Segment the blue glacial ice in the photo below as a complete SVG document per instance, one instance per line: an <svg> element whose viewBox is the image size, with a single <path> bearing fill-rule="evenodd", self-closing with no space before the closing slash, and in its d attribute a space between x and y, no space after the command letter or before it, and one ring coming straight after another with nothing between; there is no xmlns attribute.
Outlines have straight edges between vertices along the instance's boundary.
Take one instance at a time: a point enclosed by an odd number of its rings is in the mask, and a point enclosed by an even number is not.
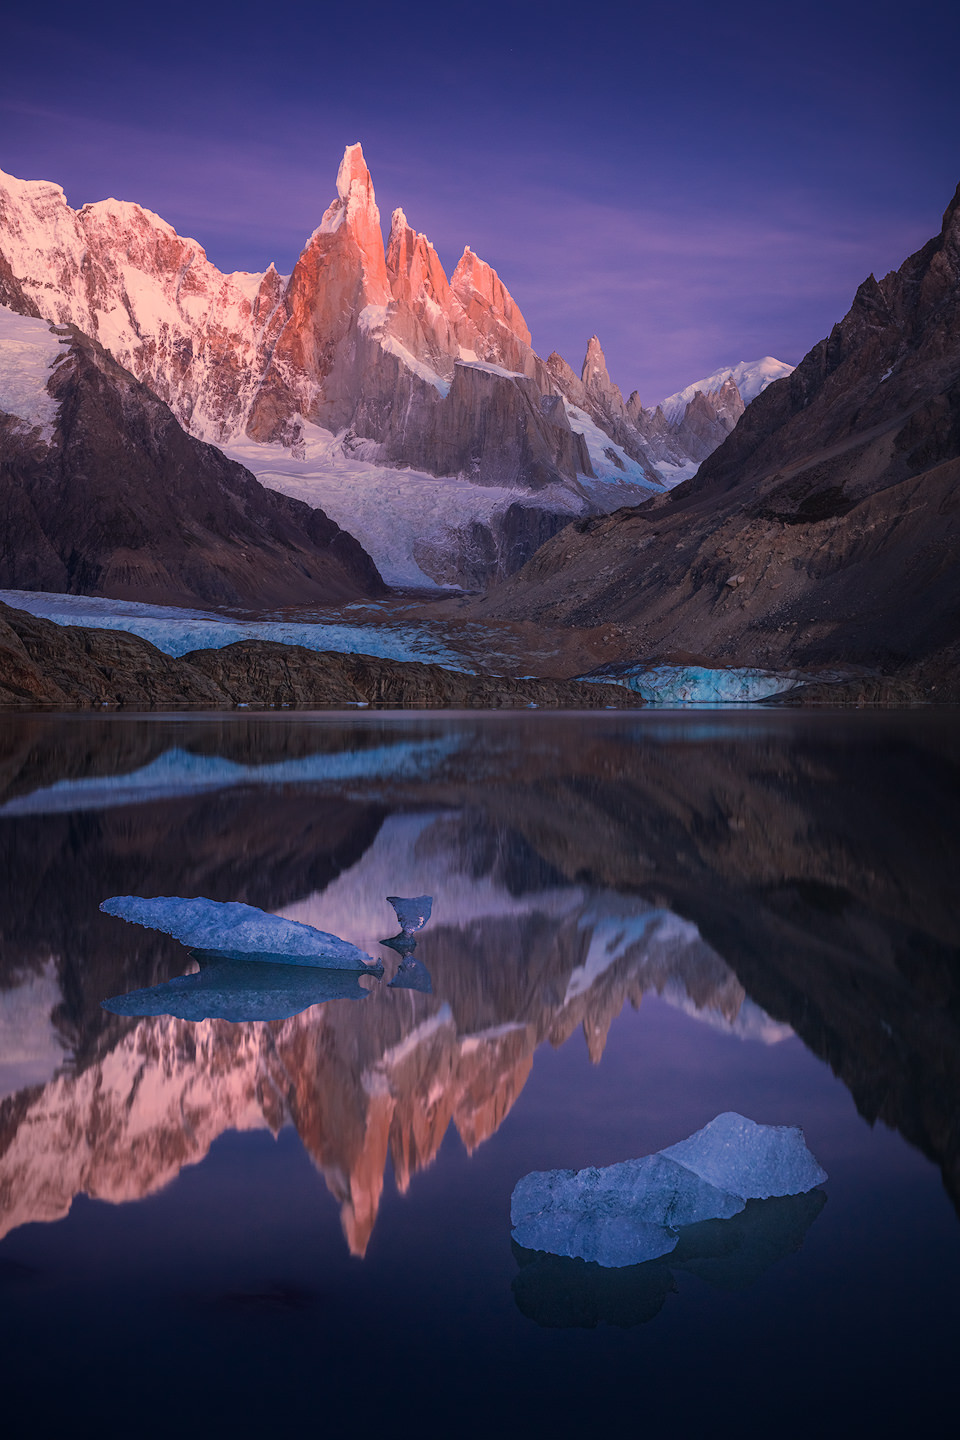
<svg viewBox="0 0 960 1440"><path fill-rule="evenodd" d="M117 775L61 781L0 805L0 816L57 813L143 803L156 799L196 794L238 785L333 784L354 780L418 777L435 772L446 758L457 751L461 743L455 735L422 741L401 741L368 749L324 752L262 765L241 764L218 756L199 755L175 746L141 769Z"/></svg>
<svg viewBox="0 0 960 1440"><path fill-rule="evenodd" d="M319 652L358 653L386 659L435 663L457 671L470 670L461 657L441 642L429 627L406 623L389 623L357 625L319 621L238 619L200 610L102 598L33 591L0 590L0 602L61 625L119 630L141 636L169 656L180 657L195 649L220 648L242 640L260 639L298 646Z"/></svg>
<svg viewBox="0 0 960 1440"><path fill-rule="evenodd" d="M719 1290L740 1291L747 1289L780 1260L801 1248L805 1237L827 1200L822 1189L799 1195L747 1202L742 1212L726 1220L712 1220L684 1228L670 1256L626 1267L603 1267L578 1259L513 1246L519 1269L511 1287L519 1311L545 1328L593 1328L602 1323L628 1329L651 1321L678 1287L675 1276L689 1274Z"/></svg>
<svg viewBox="0 0 960 1440"><path fill-rule="evenodd" d="M805 1144L802 1131L798 1127L761 1125L731 1111L718 1116L694 1135L660 1152L710 1184L749 1199L761 1199L805 1193L826 1180L827 1176Z"/></svg>
<svg viewBox="0 0 960 1440"><path fill-rule="evenodd" d="M710 668L693 665L686 666L613 664L599 668L579 678L589 681L618 684L638 694L649 704L682 704L751 703L794 688L804 677L750 668Z"/></svg>
<svg viewBox="0 0 960 1440"><path fill-rule="evenodd" d="M514 1240L524 1248L577 1257L606 1266L632 1265L668 1254L677 1245L679 1227L714 1218L728 1218L743 1209L743 1199L722 1192L673 1161L655 1154L607 1167L533 1172L522 1178L514 1189L510 1206Z"/></svg>
<svg viewBox="0 0 960 1440"><path fill-rule="evenodd" d="M102 912L170 935L200 952L215 952L223 958L249 958L261 961L358 972L371 971L382 974L382 965L375 965L370 957L353 944L311 926L268 913L241 902L217 902L204 898L115 896L99 905Z"/></svg>
<svg viewBox="0 0 960 1440"><path fill-rule="evenodd" d="M633 1265L669 1254L676 1248L683 1227L732 1217L744 1209L747 1200L806 1193L828 1177L807 1149L799 1128L761 1125L732 1113L725 1113L684 1142L652 1155L606 1167L530 1173L518 1182L511 1200L512 1239L523 1248L592 1261L608 1268Z"/></svg>
<svg viewBox="0 0 960 1440"><path fill-rule="evenodd" d="M200 973L176 977L169 982L105 1000L101 1006L114 1014L140 1017L166 1015L189 1021L222 1019L233 1022L282 1020L293 1016L314 1005L337 999L363 1000L370 993L359 984L361 976L357 971L320 968L311 964L282 964L270 957L238 960L209 955L200 957Z"/></svg>
<svg viewBox="0 0 960 1440"><path fill-rule="evenodd" d="M432 896L424 895L408 898L392 896L386 898L395 911L403 934L410 935L422 928L430 918L432 911Z"/></svg>

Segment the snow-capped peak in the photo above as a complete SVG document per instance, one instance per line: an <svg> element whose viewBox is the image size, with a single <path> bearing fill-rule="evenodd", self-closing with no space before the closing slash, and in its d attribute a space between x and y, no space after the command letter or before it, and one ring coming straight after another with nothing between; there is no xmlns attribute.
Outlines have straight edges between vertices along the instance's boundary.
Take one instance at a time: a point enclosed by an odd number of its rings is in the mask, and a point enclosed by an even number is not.
<svg viewBox="0 0 960 1440"><path fill-rule="evenodd" d="M746 406L774 381L788 376L796 368L769 356L753 362L741 362L735 366L718 369L709 376L692 383L681 390L659 402L659 406L669 424L676 424L682 419L688 405L698 391L705 395L716 394L729 379L736 385Z"/></svg>

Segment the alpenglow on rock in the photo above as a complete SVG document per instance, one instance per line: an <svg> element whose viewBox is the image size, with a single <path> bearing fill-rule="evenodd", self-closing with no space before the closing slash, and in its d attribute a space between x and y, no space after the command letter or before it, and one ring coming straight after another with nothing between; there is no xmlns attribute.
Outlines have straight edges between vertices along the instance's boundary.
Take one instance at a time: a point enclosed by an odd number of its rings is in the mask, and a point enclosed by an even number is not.
<svg viewBox="0 0 960 1440"><path fill-rule="evenodd" d="M606 1167L529 1173L518 1182L511 1199L512 1238L524 1248L593 1261L608 1268L633 1265L671 1253L678 1243L681 1228L707 1220L729 1218L743 1210L747 1200L807 1193L828 1178L808 1149L798 1127L760 1125L733 1112L724 1113L683 1142L655 1154Z"/></svg>
<svg viewBox="0 0 960 1440"><path fill-rule="evenodd" d="M383 970L369 956L347 941L303 923L288 920L239 902L217 902L204 898L114 896L101 903L100 911L173 936L186 946L232 958L247 956L256 960L354 971Z"/></svg>

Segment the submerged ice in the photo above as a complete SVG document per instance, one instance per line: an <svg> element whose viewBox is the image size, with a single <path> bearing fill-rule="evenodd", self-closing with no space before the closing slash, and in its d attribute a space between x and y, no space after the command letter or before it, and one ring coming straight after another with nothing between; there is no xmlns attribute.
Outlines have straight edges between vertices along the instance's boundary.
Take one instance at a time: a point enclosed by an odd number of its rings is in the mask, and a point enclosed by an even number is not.
<svg viewBox="0 0 960 1440"><path fill-rule="evenodd" d="M333 935L302 923L273 915L241 902L217 902L204 898L115 896L99 905L103 912L170 935L189 947L226 956L351 971L382 970L358 947Z"/></svg>
<svg viewBox="0 0 960 1440"><path fill-rule="evenodd" d="M517 1183L511 1201L512 1237L521 1247L595 1262L608 1268L633 1265L669 1254L676 1248L683 1227L732 1217L744 1209L747 1201L807 1193L828 1178L808 1149L799 1127L761 1125L732 1112L720 1115L688 1139L653 1155L601 1168L531 1172Z"/></svg>

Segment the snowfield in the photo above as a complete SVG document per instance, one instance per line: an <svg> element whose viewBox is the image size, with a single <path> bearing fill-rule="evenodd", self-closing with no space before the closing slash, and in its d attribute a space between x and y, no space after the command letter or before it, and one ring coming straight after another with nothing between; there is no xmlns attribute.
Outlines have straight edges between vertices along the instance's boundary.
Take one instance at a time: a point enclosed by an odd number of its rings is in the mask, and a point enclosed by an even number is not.
<svg viewBox="0 0 960 1440"><path fill-rule="evenodd" d="M46 443L51 440L59 408L58 402L46 392L52 366L65 352L58 337L52 333L48 322L18 315L6 307L0 305L0 411L13 415L30 428L39 428Z"/></svg>
<svg viewBox="0 0 960 1440"><path fill-rule="evenodd" d="M533 494L526 488L476 485L460 477L437 477L419 471L380 466L363 457L363 441L352 455L344 447L344 436L304 423L304 454L301 460L280 446L262 445L246 439L223 447L226 454L252 471L263 485L319 508L360 542L372 557L387 585L437 589L445 588L418 563L418 557L429 565L433 556L454 558L462 548L462 532L475 522L486 526L515 503L534 503L569 513L572 520L584 512L584 500L565 488L554 486Z"/></svg>

